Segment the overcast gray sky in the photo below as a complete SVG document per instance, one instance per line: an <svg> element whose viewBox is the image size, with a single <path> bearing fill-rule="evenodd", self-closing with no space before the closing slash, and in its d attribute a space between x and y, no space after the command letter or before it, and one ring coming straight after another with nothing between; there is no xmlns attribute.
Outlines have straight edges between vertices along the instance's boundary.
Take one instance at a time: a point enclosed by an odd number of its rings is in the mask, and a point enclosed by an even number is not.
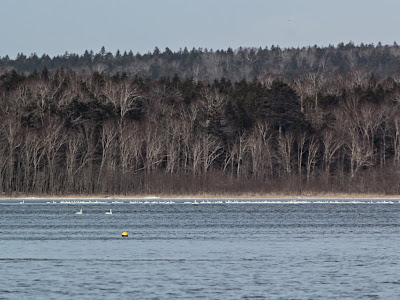
<svg viewBox="0 0 400 300"><path fill-rule="evenodd" d="M282 47L337 44L340 42L375 43L391 44L395 41L400 42L400 0L394 0L203 0L34 0L3 0L0 7L0 56L9 55L12 59L20 52L29 55L34 52L39 55L46 53L53 56L67 52L82 54L86 49L98 52L103 45L114 54L117 49L144 53L153 50L156 45L163 51L167 46L172 50L177 50L181 47L197 47L217 49L236 48L240 46L251 47L278 45Z"/></svg>

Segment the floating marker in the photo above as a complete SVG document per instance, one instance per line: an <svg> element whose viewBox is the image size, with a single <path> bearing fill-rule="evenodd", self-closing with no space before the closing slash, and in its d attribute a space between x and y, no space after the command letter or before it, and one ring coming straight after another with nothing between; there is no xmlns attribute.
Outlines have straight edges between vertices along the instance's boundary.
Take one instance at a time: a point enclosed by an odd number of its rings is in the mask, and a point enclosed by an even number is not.
<svg viewBox="0 0 400 300"><path fill-rule="evenodd" d="M128 232L122 232L122 237L128 237Z"/></svg>

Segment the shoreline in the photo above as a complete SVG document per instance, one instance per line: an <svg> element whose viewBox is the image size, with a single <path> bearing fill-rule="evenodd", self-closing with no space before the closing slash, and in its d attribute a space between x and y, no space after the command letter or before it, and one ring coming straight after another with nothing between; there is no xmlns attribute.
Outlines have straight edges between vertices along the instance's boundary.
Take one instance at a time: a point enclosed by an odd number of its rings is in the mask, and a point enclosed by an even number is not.
<svg viewBox="0 0 400 300"><path fill-rule="evenodd" d="M313 193L303 194L286 194L270 193L266 194L256 193L232 194L209 194L205 193L203 194L187 194L183 195L171 194L161 194L157 195L151 194L129 195L52 195L39 196L35 195L14 195L10 196L2 195L0 197L0 201L7 200L37 200L60 199L88 200L95 199L125 199L127 200L132 199L136 200L137 199L400 199L400 195L365 194L355 193L319 193L311 194Z"/></svg>

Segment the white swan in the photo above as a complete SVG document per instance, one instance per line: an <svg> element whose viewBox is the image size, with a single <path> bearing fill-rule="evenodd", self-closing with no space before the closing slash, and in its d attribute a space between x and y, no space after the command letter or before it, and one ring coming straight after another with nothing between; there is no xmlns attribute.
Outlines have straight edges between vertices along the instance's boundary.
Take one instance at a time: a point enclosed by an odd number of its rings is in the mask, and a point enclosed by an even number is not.
<svg viewBox="0 0 400 300"><path fill-rule="evenodd" d="M110 209L110 211L104 213L106 214L110 214L111 216L112 212L112 209Z"/></svg>
<svg viewBox="0 0 400 300"><path fill-rule="evenodd" d="M83 213L81 208L80 211L79 211L74 214L78 214L81 215Z"/></svg>

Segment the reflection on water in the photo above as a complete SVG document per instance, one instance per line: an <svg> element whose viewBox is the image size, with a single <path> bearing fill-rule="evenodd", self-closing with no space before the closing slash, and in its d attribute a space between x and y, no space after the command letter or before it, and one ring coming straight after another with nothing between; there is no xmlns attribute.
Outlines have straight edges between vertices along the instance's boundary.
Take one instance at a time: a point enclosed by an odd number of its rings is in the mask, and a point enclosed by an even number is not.
<svg viewBox="0 0 400 300"><path fill-rule="evenodd" d="M171 199L92 199L84 201L103 201L108 203L68 203L53 199L42 201L35 199L25 199L23 204L18 200L3 201L0 205L0 298L13 299L44 299L48 298L67 299L75 298L84 299L104 298L111 299L174 299L179 298L236 299L245 298L292 299L363 299L367 298L398 299L400 295L399 255L400 235L400 205L397 199L361 199L335 200L313 199L294 199L284 203L280 200L242 200L241 204L232 199L217 200ZM121 238L122 231L129 231L129 238ZM113 215L105 214L111 207ZM82 215L74 214L82 208Z"/></svg>

